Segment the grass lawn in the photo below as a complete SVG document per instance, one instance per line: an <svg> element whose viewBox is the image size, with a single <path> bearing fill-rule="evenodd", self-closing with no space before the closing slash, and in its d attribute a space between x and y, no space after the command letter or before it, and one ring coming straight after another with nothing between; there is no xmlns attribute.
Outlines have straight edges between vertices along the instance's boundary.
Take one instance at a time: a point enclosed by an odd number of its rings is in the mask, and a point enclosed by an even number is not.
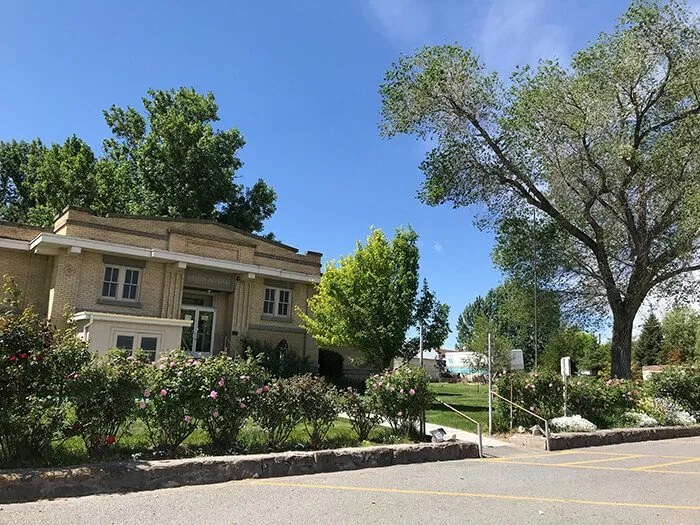
<svg viewBox="0 0 700 525"><path fill-rule="evenodd" d="M130 427L119 435L116 444L104 460L150 459L168 457L152 451L145 425L141 420L135 420ZM411 441L406 438L393 435L389 428L377 427L371 433L369 442L358 443L356 434L347 420L338 418L323 442L323 448L337 448L355 446L363 446L384 443L407 443ZM80 437L73 437L53 444L50 454L40 464L26 466L66 466L89 462L83 442ZM242 430L235 451L243 454L250 453L263 453L268 451L264 434L249 421ZM184 442L178 457L192 457L212 455L211 444L208 434L198 427ZM281 450L309 450L309 438L302 423L296 427ZM8 468L1 464L0 468Z"/></svg>
<svg viewBox="0 0 700 525"><path fill-rule="evenodd" d="M483 385L460 383L431 383L431 389L435 394L437 398L478 421L482 424L482 431L486 432L488 428L488 387ZM476 425L457 414L438 402L434 402L426 413L426 422L476 433Z"/></svg>

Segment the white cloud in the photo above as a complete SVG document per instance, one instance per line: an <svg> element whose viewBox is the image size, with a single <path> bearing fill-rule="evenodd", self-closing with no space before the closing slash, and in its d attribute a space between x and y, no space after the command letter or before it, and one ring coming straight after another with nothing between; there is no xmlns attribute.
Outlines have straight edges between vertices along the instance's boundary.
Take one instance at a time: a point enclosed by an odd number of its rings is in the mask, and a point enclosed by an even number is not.
<svg viewBox="0 0 700 525"><path fill-rule="evenodd" d="M378 25L383 34L396 45L401 47L409 45L413 46L421 37L430 31L432 15L430 8L420 0L367 0L367 6L374 20Z"/></svg>
<svg viewBox="0 0 700 525"><path fill-rule="evenodd" d="M568 60L569 54L566 35L563 27L547 22L547 9L543 0L505 0L492 3L481 25L480 42L483 58L487 64L500 63L509 69L515 64L536 64L539 59L558 58L564 61Z"/></svg>
<svg viewBox="0 0 700 525"><path fill-rule="evenodd" d="M550 10L552 0L493 0L483 3L443 0L439 2L427 0L365 0L366 9L370 20L381 34L402 52L411 52L415 47L456 41L467 47L473 47L490 67L495 67L503 72L510 72L514 65L527 63L534 64L541 58L559 58L565 62L569 57L568 37L564 28L551 22Z"/></svg>
<svg viewBox="0 0 700 525"><path fill-rule="evenodd" d="M435 252L440 253L443 251L443 245L440 243L436 241L433 245L433 248Z"/></svg>

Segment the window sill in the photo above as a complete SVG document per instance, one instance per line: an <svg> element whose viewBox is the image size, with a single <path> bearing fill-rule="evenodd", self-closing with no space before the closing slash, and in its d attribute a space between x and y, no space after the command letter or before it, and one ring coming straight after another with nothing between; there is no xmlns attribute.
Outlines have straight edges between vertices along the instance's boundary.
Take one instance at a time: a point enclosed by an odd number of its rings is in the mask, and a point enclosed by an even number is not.
<svg viewBox="0 0 700 525"><path fill-rule="evenodd" d="M95 301L99 304L113 306L125 307L132 308L142 308L142 302L123 301L117 300L100 297Z"/></svg>
<svg viewBox="0 0 700 525"><path fill-rule="evenodd" d="M262 314L261 316L261 320L273 321L278 322L287 323L291 323L292 321L291 317L276 316L267 314Z"/></svg>

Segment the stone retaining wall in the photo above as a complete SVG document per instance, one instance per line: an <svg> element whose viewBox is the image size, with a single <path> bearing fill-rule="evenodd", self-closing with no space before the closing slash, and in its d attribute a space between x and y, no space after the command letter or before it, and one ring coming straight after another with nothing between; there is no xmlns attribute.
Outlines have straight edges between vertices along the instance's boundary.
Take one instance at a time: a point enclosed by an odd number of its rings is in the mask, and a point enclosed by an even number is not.
<svg viewBox="0 0 700 525"><path fill-rule="evenodd" d="M222 456L173 460L118 462L64 468L30 469L15 471L0 471L0 504L31 501L46 498L72 497L93 494L149 490L181 486L217 483L248 478L267 478L379 467L401 464L454 460L479 457L478 447L475 443L459 442L399 445L338 449L309 452L290 452L271 454L232 456Z"/></svg>
<svg viewBox="0 0 700 525"><path fill-rule="evenodd" d="M700 425L680 427L661 427L618 429L611 429L585 433L567 433L551 434L549 442L549 449L553 451L576 448L655 440L700 436Z"/></svg>

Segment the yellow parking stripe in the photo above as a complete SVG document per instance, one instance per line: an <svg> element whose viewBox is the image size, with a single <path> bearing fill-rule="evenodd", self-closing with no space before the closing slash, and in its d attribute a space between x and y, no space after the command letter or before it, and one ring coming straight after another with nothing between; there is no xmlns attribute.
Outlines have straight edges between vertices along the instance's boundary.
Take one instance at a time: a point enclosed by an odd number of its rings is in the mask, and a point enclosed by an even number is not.
<svg viewBox="0 0 700 525"><path fill-rule="evenodd" d="M622 455L618 457L613 457L602 459L589 460L572 462L563 463L559 463L556 465L562 466L566 466L581 465L593 463L598 463L615 461L619 461L627 459L640 458L644 456L638 455Z"/></svg>
<svg viewBox="0 0 700 525"><path fill-rule="evenodd" d="M654 471L658 468L671 466L675 465L691 463L700 461L700 457L696 458L693 458L680 461L671 462L653 465L648 465L634 468L633 470L644 471ZM700 474L700 472L697 473Z"/></svg>
<svg viewBox="0 0 700 525"><path fill-rule="evenodd" d="M267 485L277 487L287 487L326 490L349 491L396 494L439 496L501 500L540 502L602 506L684 510L700 511L700 506L645 503L585 500L531 496L479 493L436 491L388 488L374 487L348 486L313 484L255 480L246 482L257 485Z"/></svg>
<svg viewBox="0 0 700 525"><path fill-rule="evenodd" d="M492 462L502 462L507 461L513 459L532 458L547 457L553 457L567 455L578 454L581 452L573 451L563 451L561 452L549 452L538 454L526 454L506 457L494 458L488 458L487 461Z"/></svg>
<svg viewBox="0 0 700 525"><path fill-rule="evenodd" d="M580 465L560 463L546 463L538 462L516 461L502 461L501 464L510 464L527 465L543 467L555 467L580 469L603 470L608 470L634 472L655 473L664 473L690 475L700 475L700 471L696 472L690 471L660 470L640 470L639 468L619 467L594 466L590 465Z"/></svg>

